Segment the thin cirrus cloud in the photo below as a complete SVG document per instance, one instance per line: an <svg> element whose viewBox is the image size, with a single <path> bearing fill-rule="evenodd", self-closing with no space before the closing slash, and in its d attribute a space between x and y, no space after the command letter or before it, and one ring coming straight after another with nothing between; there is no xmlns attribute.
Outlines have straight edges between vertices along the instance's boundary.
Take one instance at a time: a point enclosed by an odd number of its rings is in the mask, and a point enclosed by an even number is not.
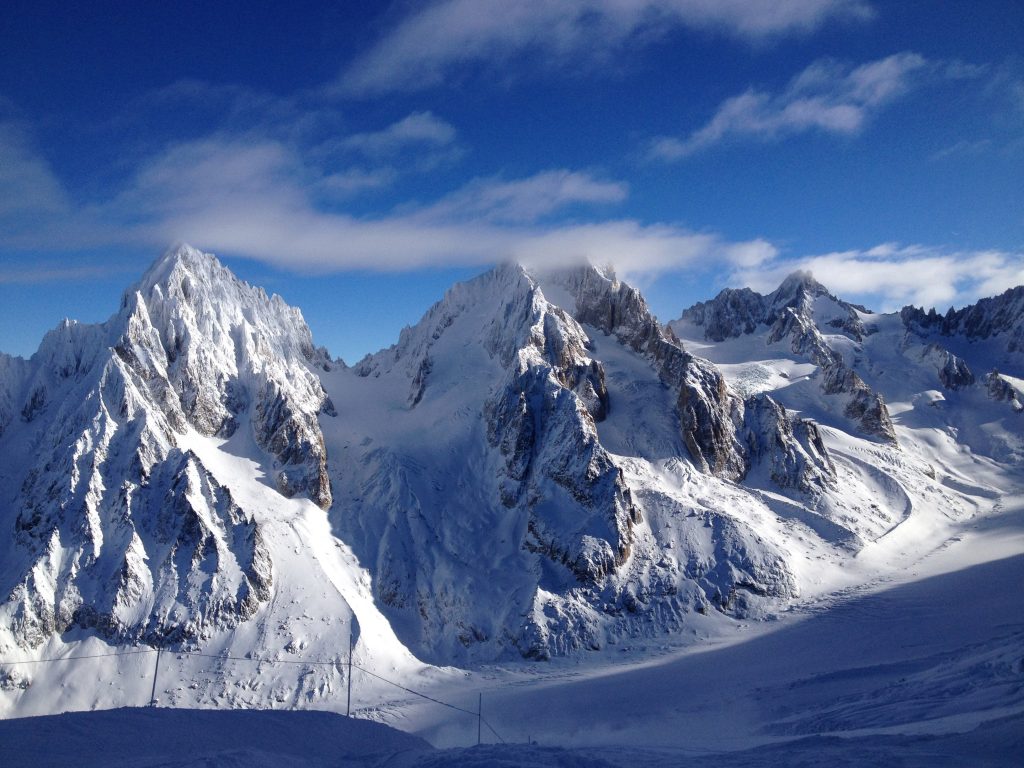
<svg viewBox="0 0 1024 768"><path fill-rule="evenodd" d="M26 217L30 220L35 216L58 213L68 210L69 204L64 189L47 162L39 154L33 146L28 133L18 121L14 120L0 121L0 221L10 227L13 216Z"/></svg>
<svg viewBox="0 0 1024 768"><path fill-rule="evenodd" d="M647 154L653 160L676 161L728 140L770 140L814 130L835 134L852 135L859 133L871 116L915 86L915 77L929 66L927 60L917 53L903 52L854 67L829 60L816 61L794 78L782 92L774 94L763 90L752 89L724 101L706 124L685 137L660 136L650 141Z"/></svg>
<svg viewBox="0 0 1024 768"><path fill-rule="evenodd" d="M866 297L883 302L875 310L894 311L908 304L943 310L949 306L962 306L983 297L995 295L1024 282L1024 253L995 250L953 251L919 245L903 246L887 243L870 249L836 252L793 259L768 259L755 267L735 269L730 282L763 291L774 290L786 275L797 269L810 271L820 282L848 300Z"/></svg>
<svg viewBox="0 0 1024 768"><path fill-rule="evenodd" d="M407 16L343 71L334 89L346 94L362 96L388 92L420 90L443 83L452 73L475 66L506 64L516 57L529 53L535 61L554 64L587 59L601 60L635 42L653 38L679 27L716 31L753 41L789 34L808 32L835 18L868 18L873 14L869 3L858 0L648 0L436 0Z"/></svg>
<svg viewBox="0 0 1024 768"><path fill-rule="evenodd" d="M479 220L491 222L518 223L534 222L570 206L582 204L591 205L620 203L628 197L628 187L625 183L598 179L587 173L561 169L541 172L525 179L505 180L496 178L472 180L459 190L416 212L416 217L423 220Z"/></svg>
<svg viewBox="0 0 1024 768"><path fill-rule="evenodd" d="M457 133L455 127L428 111L412 113L380 131L358 133L340 140L339 146L345 149L364 153L372 156L392 154L400 150L412 147L439 147L449 145L456 140Z"/></svg>
<svg viewBox="0 0 1024 768"><path fill-rule="evenodd" d="M321 142L308 150L308 156L324 164L345 163L346 167L333 172L330 178L324 180L323 188L344 195L387 187L404 173L427 173L439 167L454 164L464 156L464 148L459 144L457 128L428 110L411 113L380 130L357 133ZM354 158L361 158L363 166L350 166Z"/></svg>

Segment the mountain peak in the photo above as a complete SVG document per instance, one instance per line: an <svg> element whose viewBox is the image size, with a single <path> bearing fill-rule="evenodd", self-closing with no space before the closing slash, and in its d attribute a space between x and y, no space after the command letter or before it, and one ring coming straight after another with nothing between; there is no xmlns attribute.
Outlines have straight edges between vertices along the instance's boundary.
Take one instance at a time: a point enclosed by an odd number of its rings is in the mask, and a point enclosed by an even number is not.
<svg viewBox="0 0 1024 768"><path fill-rule="evenodd" d="M814 278L812 273L807 270L796 270L788 275L772 295L774 300L772 304L777 304L781 301L788 302L798 298L802 293L810 297L815 297L825 295L830 295L828 289Z"/></svg>
<svg viewBox="0 0 1024 768"><path fill-rule="evenodd" d="M172 287L181 287L187 293L188 285L180 282L189 276L200 277L206 283L216 276L234 281L238 279L211 254L205 253L187 244L181 243L170 248L154 261L131 292L139 291L147 295L157 286L161 286L161 293L166 296Z"/></svg>

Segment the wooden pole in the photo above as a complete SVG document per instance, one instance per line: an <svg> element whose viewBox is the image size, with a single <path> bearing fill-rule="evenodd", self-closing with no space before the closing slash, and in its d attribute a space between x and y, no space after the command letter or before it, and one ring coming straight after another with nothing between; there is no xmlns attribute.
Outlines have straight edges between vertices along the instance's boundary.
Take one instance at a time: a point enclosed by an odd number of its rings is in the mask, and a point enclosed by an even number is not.
<svg viewBox="0 0 1024 768"><path fill-rule="evenodd" d="M153 678L151 696L150 707L157 707L156 692L157 680L162 649L158 647Z"/></svg>
<svg viewBox="0 0 1024 768"><path fill-rule="evenodd" d="M354 642L351 621L350 623L349 651L348 664L347 697L347 717L351 717L351 704L352 682L353 654L353 650Z"/></svg>

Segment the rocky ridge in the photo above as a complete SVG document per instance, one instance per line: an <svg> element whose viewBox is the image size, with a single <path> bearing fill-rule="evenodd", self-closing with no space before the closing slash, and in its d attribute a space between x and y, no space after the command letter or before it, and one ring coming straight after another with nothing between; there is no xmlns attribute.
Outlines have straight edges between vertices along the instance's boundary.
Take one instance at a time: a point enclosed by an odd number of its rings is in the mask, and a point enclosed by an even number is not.
<svg viewBox="0 0 1024 768"><path fill-rule="evenodd" d="M971 340L985 340L997 337L1004 341L1008 353L1024 353L1024 286L1016 286L997 296L983 299L959 310L949 308L945 315L941 315L933 308L926 312L923 308L908 306L903 308L899 314L908 331L923 336L936 334L947 337L959 335Z"/></svg>
<svg viewBox="0 0 1024 768"><path fill-rule="evenodd" d="M819 490L835 482L834 473L814 424L808 420L791 421L780 406L765 393L745 400L732 391L719 371L711 363L688 353L671 329L658 323L638 290L616 279L614 273L587 266L547 277L564 287L575 300L574 315L579 321L615 338L650 361L667 387L677 392L676 407L684 441L698 469L732 480L743 480L754 464L766 459L777 467L771 476L778 485L808 491Z"/></svg>
<svg viewBox="0 0 1024 768"><path fill-rule="evenodd" d="M839 300L807 272L795 272L785 279L778 289L766 296L747 289L725 289L710 301L698 303L685 311L672 326L692 325L702 330L704 338L718 342L766 330L766 345L788 342L791 351L815 364L820 370L820 387L825 394L843 396L843 415L857 424L861 433L893 445L897 442L891 419L883 397L871 389L840 353L830 345L826 334L839 333L857 343L862 342L869 331L860 316L863 309Z"/></svg>

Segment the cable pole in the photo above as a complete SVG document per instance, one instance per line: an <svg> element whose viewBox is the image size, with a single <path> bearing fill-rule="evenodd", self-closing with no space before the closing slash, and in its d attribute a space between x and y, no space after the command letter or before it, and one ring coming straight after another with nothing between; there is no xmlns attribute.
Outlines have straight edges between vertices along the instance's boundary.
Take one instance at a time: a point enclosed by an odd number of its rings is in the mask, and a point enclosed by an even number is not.
<svg viewBox="0 0 1024 768"><path fill-rule="evenodd" d="M347 717L351 717L351 704L352 682L353 654L354 641L351 621L350 623L349 649L348 664L348 676L347 685L348 689L347 694Z"/></svg>
<svg viewBox="0 0 1024 768"><path fill-rule="evenodd" d="M483 692L479 693L478 706L478 740L477 745L479 746L481 743L482 710L482 693Z"/></svg>
<svg viewBox="0 0 1024 768"><path fill-rule="evenodd" d="M162 649L158 647L153 678L151 696L150 707L157 707L156 692L157 680Z"/></svg>

